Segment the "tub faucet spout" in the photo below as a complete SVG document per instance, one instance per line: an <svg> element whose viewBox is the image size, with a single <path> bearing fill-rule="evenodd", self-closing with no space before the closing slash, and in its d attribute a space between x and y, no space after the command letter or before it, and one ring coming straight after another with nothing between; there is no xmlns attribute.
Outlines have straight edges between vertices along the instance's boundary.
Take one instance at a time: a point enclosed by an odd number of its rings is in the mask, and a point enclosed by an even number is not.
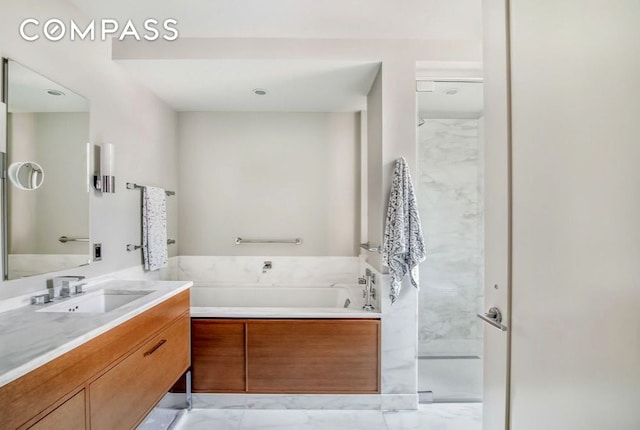
<svg viewBox="0 0 640 430"><path fill-rule="evenodd" d="M262 268L262 272L263 274L267 273L267 271L272 269L272 261L264 261L263 267Z"/></svg>

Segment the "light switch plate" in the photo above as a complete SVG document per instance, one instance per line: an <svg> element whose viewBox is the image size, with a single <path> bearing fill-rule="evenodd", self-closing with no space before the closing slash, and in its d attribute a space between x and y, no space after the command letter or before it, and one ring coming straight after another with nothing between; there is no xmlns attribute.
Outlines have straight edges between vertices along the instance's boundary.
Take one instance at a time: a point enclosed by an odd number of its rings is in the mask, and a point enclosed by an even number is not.
<svg viewBox="0 0 640 430"><path fill-rule="evenodd" d="M101 243L94 243L93 246L93 261L98 261L102 260L102 254Z"/></svg>

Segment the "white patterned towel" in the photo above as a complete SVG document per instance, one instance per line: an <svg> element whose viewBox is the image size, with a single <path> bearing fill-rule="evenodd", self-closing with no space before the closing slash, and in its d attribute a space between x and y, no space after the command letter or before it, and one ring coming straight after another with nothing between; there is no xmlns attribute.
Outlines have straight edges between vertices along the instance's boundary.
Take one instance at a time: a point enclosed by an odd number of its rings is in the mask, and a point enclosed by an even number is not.
<svg viewBox="0 0 640 430"><path fill-rule="evenodd" d="M164 189L160 188L147 186L142 189L142 244L144 269L151 271L167 266L168 258L167 242L166 205L166 194Z"/></svg>
<svg viewBox="0 0 640 430"><path fill-rule="evenodd" d="M383 243L382 260L390 269L391 288L390 297L392 304L397 300L404 276L409 272L411 282L414 287L419 288L418 274L419 264L426 259L424 240L413 187L406 160L402 157L396 161L392 182Z"/></svg>

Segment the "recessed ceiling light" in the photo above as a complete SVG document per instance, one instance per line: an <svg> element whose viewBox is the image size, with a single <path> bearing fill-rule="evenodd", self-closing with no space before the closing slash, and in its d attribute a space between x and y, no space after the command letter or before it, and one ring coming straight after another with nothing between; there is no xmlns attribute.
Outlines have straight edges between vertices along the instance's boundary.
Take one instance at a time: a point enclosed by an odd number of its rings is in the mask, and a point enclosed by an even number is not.
<svg viewBox="0 0 640 430"><path fill-rule="evenodd" d="M449 88L451 89L447 89L445 92L446 95L455 95L459 93L459 90L456 88Z"/></svg>
<svg viewBox="0 0 640 430"><path fill-rule="evenodd" d="M266 89L256 88L251 91L256 95L263 96L269 93L268 92Z"/></svg>
<svg viewBox="0 0 640 430"><path fill-rule="evenodd" d="M56 96L64 96L65 94L65 93L59 90L51 89L46 90L46 91L49 95Z"/></svg>

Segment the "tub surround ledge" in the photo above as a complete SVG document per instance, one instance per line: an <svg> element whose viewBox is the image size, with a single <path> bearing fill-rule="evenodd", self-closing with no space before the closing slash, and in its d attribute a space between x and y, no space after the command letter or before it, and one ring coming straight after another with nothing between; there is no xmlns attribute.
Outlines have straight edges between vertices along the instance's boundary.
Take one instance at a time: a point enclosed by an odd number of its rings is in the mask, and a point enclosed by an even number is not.
<svg viewBox="0 0 640 430"><path fill-rule="evenodd" d="M343 309L339 308L301 308L285 307L281 308L273 307L192 307L191 315L194 319L199 317L216 318L282 318L286 319L291 318L335 318L342 319L346 318L350 319L354 318L369 319L380 319L382 313L347 308Z"/></svg>

